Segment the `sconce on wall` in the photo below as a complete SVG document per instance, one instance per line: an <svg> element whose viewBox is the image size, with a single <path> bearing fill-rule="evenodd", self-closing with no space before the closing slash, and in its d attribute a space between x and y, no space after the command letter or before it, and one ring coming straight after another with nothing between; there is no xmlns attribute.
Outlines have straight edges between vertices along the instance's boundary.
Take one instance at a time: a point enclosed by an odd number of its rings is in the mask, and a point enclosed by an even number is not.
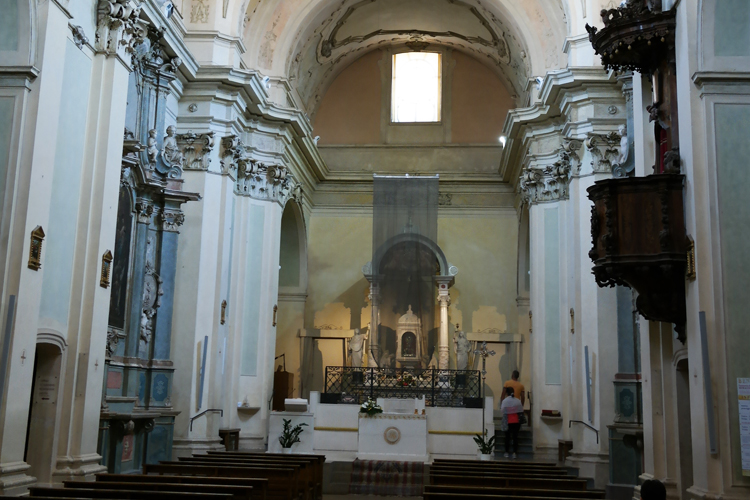
<svg viewBox="0 0 750 500"><path fill-rule="evenodd" d="M226 321L226 315L227 301L223 300L221 304L221 308L220 325L224 325Z"/></svg>
<svg viewBox="0 0 750 500"><path fill-rule="evenodd" d="M30 246L28 266L31 269L36 271L41 268L41 264L42 244L45 237L45 234L41 226L37 226L31 233L31 237Z"/></svg>
<svg viewBox="0 0 750 500"><path fill-rule="evenodd" d="M278 306L276 305L274 305L273 310L273 322L272 326L274 326L274 328L277 324L277 316Z"/></svg>
<svg viewBox="0 0 750 500"><path fill-rule="evenodd" d="M111 265L113 260L113 256L110 250L107 250L102 257L101 271L100 282L100 287L107 289L110 285Z"/></svg>

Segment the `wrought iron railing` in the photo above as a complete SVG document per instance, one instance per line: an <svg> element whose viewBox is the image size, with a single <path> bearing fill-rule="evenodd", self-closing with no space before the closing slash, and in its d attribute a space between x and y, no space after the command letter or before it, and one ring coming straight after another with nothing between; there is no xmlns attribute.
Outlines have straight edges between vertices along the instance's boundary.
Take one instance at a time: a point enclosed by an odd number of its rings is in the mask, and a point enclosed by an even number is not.
<svg viewBox="0 0 750 500"><path fill-rule="evenodd" d="M325 401L338 403L361 404L369 398L424 398L426 407L481 407L481 376L479 371L400 368L366 368L326 366Z"/></svg>

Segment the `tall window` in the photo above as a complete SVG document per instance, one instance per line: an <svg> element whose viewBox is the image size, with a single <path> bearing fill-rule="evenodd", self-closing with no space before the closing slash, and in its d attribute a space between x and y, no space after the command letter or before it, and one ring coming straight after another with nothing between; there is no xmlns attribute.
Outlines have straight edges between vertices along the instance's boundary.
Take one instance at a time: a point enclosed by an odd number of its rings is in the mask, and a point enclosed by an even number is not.
<svg viewBox="0 0 750 500"><path fill-rule="evenodd" d="M439 53L421 52L401 53L393 55L391 118L392 122L402 123L417 122L439 122L441 118L441 59Z"/></svg>

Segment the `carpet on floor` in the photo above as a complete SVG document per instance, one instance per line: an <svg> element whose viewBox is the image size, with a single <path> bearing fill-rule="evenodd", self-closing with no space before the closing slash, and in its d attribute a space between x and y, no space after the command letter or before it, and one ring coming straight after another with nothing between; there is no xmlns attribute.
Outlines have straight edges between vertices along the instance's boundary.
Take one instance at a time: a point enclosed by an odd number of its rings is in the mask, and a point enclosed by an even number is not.
<svg viewBox="0 0 750 500"><path fill-rule="evenodd" d="M401 496L418 496L422 494L424 481L424 463L418 462L355 460L352 464L352 473L349 492L353 494L359 494Z"/></svg>

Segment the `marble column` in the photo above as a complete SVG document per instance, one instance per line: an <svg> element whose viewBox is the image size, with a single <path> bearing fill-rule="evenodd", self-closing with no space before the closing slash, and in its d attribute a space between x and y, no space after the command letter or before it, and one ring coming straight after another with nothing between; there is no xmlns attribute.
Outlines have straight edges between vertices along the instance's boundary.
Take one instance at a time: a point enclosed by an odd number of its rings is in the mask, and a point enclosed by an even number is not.
<svg viewBox="0 0 750 500"><path fill-rule="evenodd" d="M440 310L439 338L438 347L438 364L440 370L449 369L449 325L448 310L451 302L449 288L444 284L439 284L438 299Z"/></svg>
<svg viewBox="0 0 750 500"><path fill-rule="evenodd" d="M371 317L370 328L369 347L370 351L367 356L372 356L375 362L379 364L380 356L379 333L379 318L380 294L380 289L379 284L375 281L373 281L370 286L370 293L369 298L371 302Z"/></svg>

